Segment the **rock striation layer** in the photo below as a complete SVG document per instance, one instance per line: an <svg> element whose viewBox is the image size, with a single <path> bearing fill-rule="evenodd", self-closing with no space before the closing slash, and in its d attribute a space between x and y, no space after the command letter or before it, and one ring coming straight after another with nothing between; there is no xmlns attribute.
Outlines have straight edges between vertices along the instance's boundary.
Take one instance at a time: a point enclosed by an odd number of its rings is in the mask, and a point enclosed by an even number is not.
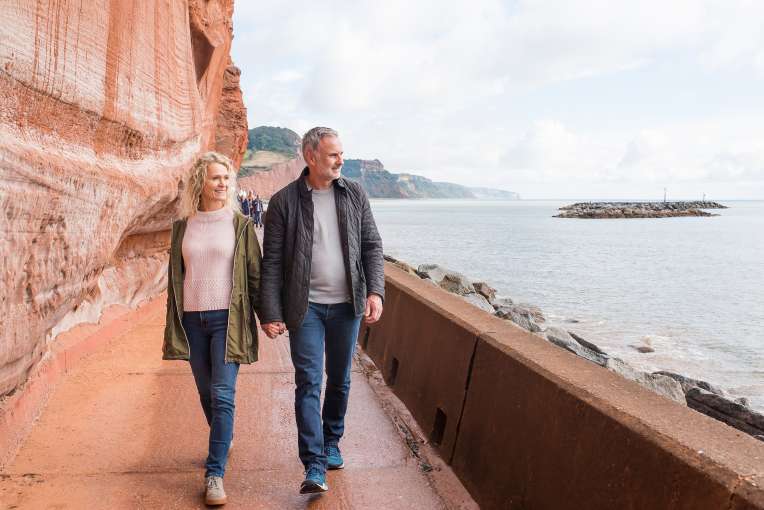
<svg viewBox="0 0 764 510"><path fill-rule="evenodd" d="M233 0L169 0L165 2L99 0L76 2L10 0L0 3L0 151L0 248L2 252L0 308L3 326L0 338L0 396L15 391L44 357L56 334L83 320L96 320L104 306L113 303L136 304L164 289L169 224L176 212L177 196L191 163L200 152L218 148L240 163L246 146L246 116L238 85L238 71L230 61Z"/></svg>
<svg viewBox="0 0 764 510"><path fill-rule="evenodd" d="M716 202L700 201L683 202L587 202L577 203L559 208L560 213L554 217L564 218L608 219L615 218L656 218L686 216L716 216L703 209L722 209L727 207Z"/></svg>
<svg viewBox="0 0 764 510"><path fill-rule="evenodd" d="M239 177L238 182L241 189L250 190L264 199L269 199L276 192L297 178L303 170L305 166L305 162L301 155L299 157L285 161L276 163L266 168L249 168L250 174L245 177Z"/></svg>

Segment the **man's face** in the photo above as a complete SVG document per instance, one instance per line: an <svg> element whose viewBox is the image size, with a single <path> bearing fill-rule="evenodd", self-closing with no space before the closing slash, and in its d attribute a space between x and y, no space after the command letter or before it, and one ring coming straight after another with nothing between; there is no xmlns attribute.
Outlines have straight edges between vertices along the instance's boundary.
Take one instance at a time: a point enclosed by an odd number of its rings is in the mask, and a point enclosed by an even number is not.
<svg viewBox="0 0 764 510"><path fill-rule="evenodd" d="M312 174L314 172L316 177L321 180L333 180L339 178L343 162L343 151L342 144L338 137L326 136L319 141L318 147L315 151L307 149L306 160Z"/></svg>

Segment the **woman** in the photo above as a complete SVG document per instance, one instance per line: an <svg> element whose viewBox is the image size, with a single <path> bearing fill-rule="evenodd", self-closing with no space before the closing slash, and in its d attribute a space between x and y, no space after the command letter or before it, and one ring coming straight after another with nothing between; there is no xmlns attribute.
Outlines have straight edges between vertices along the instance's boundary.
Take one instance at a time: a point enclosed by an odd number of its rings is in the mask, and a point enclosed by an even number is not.
<svg viewBox="0 0 764 510"><path fill-rule="evenodd" d="M205 416L210 427L208 454L205 466L205 497L207 505L223 505L226 501L223 478L233 433L235 384L240 363L251 363L257 360L258 341L254 313L258 306L261 254L252 221L236 210L235 173L231 161L220 153L208 152L197 160L181 198L180 219L173 224L168 275L167 315L162 359L189 360Z"/></svg>

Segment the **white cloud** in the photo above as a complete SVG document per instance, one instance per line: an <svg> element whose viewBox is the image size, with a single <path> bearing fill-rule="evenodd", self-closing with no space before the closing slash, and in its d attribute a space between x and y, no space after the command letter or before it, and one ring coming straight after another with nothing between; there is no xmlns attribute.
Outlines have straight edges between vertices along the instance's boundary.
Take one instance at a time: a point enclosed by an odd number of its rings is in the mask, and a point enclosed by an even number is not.
<svg viewBox="0 0 764 510"><path fill-rule="evenodd" d="M639 133L627 143L623 154L615 166L611 178L632 179L653 181L664 179L677 170L677 159L672 151L672 145L668 137L664 132L653 130L646 130Z"/></svg>
<svg viewBox="0 0 764 510"><path fill-rule="evenodd" d="M298 81L304 78L304 74L300 72L293 70L287 69L275 73L272 79L274 82L281 83L288 83Z"/></svg>
<svg viewBox="0 0 764 510"><path fill-rule="evenodd" d="M392 170L418 172L433 178L487 184L504 183L503 187L542 185L563 190L570 179L604 182L618 195L622 183L743 178L762 179L759 119L764 113L764 101L758 93L738 94L737 86L764 85L764 2L747 0L604 1L529 0L419 1L297 2L287 4L273 1L239 2L235 12L234 60L242 69L242 84L252 125L269 124L291 127L299 132L319 123L340 129L347 154L380 159Z"/></svg>
<svg viewBox="0 0 764 510"><path fill-rule="evenodd" d="M750 152L736 153L728 151L724 151L715 155L706 163L705 167L711 180L728 181L757 181L764 180L764 149L757 152Z"/></svg>
<svg viewBox="0 0 764 510"><path fill-rule="evenodd" d="M573 133L559 122L546 120L537 122L514 144L505 153L501 162L510 176L528 179L535 178L541 181L547 181L574 176L581 178L596 178L602 176L606 159L606 151L592 140Z"/></svg>

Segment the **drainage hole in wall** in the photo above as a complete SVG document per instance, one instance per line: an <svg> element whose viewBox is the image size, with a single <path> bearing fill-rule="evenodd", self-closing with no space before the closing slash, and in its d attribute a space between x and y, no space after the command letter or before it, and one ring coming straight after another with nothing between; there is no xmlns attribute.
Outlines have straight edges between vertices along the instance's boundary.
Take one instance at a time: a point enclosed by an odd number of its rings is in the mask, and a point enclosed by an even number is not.
<svg viewBox="0 0 764 510"><path fill-rule="evenodd" d="M396 381L397 376L399 367L399 361L393 356L389 373L388 382L389 386L394 386Z"/></svg>
<svg viewBox="0 0 764 510"><path fill-rule="evenodd" d="M433 445L438 446L442 443L444 433L447 421L447 417L443 410L439 408L437 408L432 432L430 437L430 441Z"/></svg>

